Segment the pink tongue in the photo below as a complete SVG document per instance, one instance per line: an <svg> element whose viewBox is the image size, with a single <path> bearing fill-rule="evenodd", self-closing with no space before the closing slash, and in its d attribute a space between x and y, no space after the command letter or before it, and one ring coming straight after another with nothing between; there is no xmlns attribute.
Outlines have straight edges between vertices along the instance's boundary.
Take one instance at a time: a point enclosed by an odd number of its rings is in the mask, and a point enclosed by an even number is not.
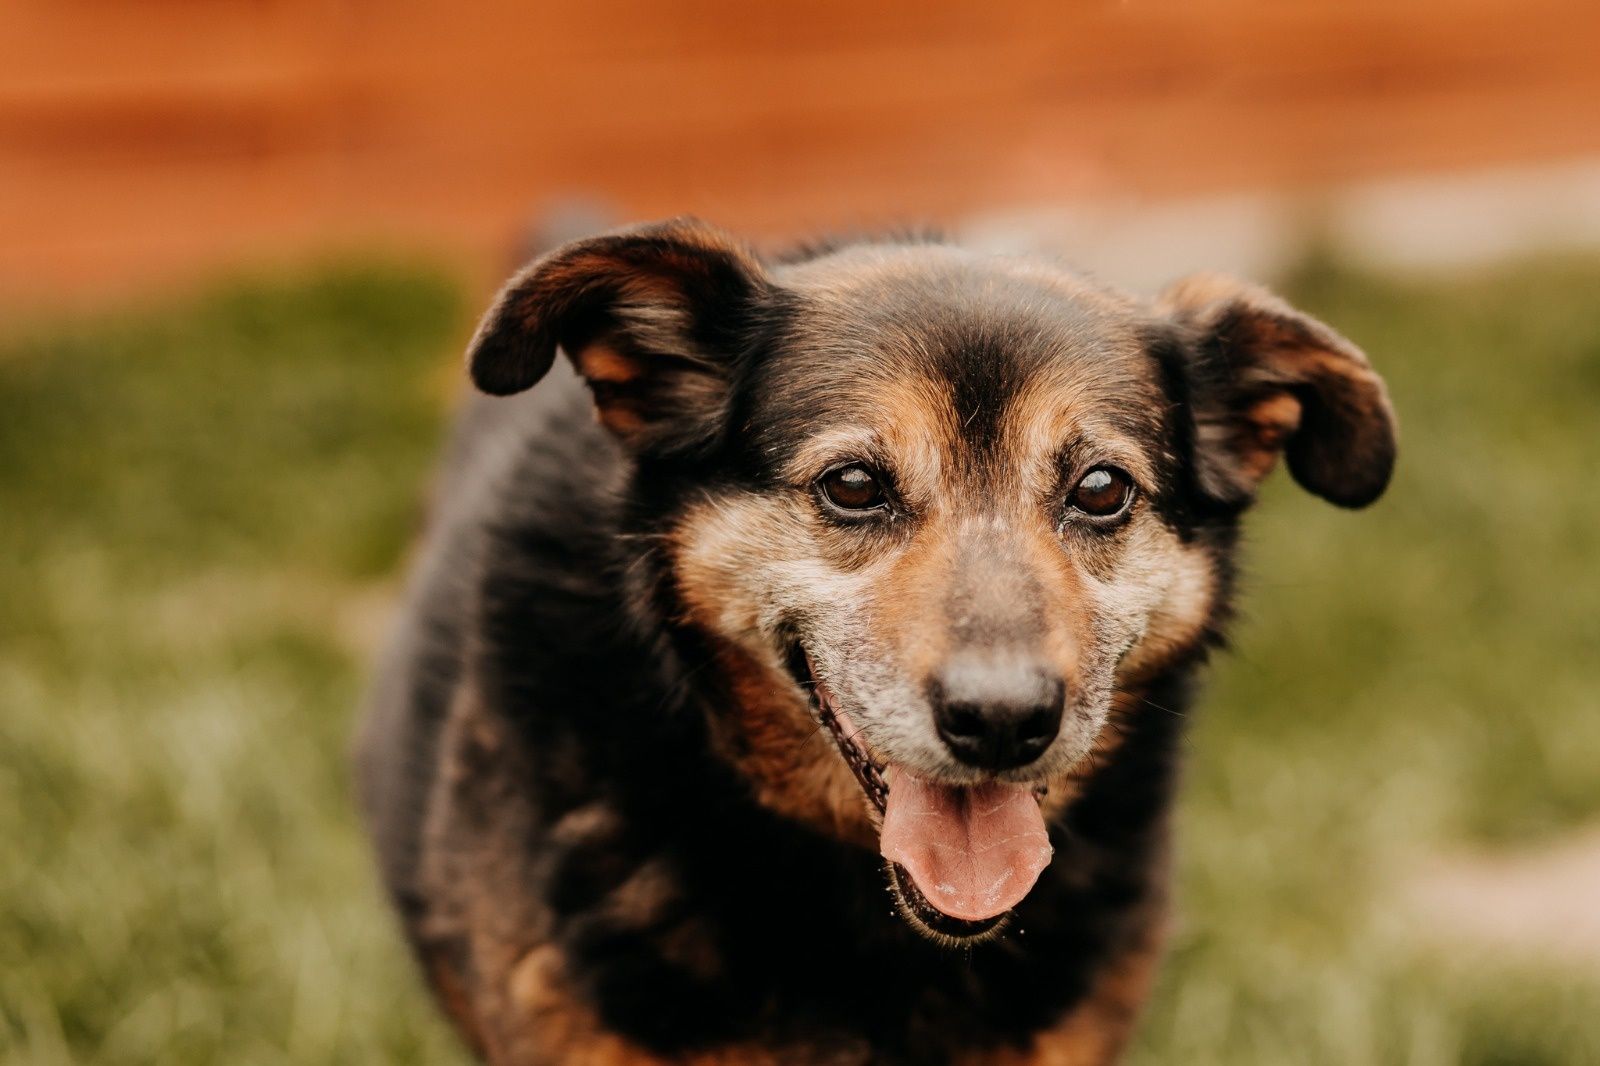
<svg viewBox="0 0 1600 1066"><path fill-rule="evenodd" d="M929 783L895 766L892 773L880 840L881 855L905 868L928 903L949 917L972 921L988 919L1009 910L1025 897L1051 859L1052 851L1039 806L1029 787L996 783L961 788Z"/></svg>

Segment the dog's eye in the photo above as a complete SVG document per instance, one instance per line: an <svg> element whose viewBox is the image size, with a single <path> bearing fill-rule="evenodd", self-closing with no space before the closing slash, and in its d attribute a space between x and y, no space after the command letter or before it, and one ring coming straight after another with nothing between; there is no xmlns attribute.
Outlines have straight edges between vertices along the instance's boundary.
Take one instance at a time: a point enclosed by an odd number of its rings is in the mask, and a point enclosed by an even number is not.
<svg viewBox="0 0 1600 1066"><path fill-rule="evenodd" d="M1100 518L1112 517L1120 513L1128 506L1133 494L1133 483L1128 474L1114 467L1100 466L1089 470L1079 481L1068 498L1069 506L1087 515Z"/></svg>
<svg viewBox="0 0 1600 1066"><path fill-rule="evenodd" d="M867 467L858 463L850 463L832 469L823 474L819 482L822 493L830 503L841 509L851 511L864 511L877 509L886 503L886 497L879 477Z"/></svg>

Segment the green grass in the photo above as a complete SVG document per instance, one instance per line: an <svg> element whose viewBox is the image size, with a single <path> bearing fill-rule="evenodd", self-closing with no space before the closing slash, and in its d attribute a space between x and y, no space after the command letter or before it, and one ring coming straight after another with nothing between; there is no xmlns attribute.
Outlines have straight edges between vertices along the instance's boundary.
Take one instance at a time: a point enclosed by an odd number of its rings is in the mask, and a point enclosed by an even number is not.
<svg viewBox="0 0 1600 1066"><path fill-rule="evenodd" d="M365 662L412 533L468 319L454 284L422 270L330 269L296 282L239 284L157 312L14 333L0 350L0 1060L9 1063L450 1063L459 1056L419 989L373 883L350 803L344 751ZM1452 283L1396 283L1317 266L1293 281L1298 298L1365 346L1389 378L1404 422L1402 463L1392 495L1368 513L1341 514L1276 479L1252 525L1246 617L1196 719L1180 839L1179 919L1171 956L1134 1057L1146 1064L1566 1064L1600 1060L1600 980L1429 942L1396 907L1395 883L1427 855L1541 839L1600 814L1600 302L1600 262L1537 264Z"/></svg>
<svg viewBox="0 0 1600 1066"><path fill-rule="evenodd" d="M0 1061L35 1064L451 1062L456 1051L423 1000L374 884L350 807L345 753L364 649L416 521L422 476L437 445L447 355L465 321L452 285L413 271L332 271L296 284L239 285L170 311L36 334L0 350L0 862Z"/></svg>

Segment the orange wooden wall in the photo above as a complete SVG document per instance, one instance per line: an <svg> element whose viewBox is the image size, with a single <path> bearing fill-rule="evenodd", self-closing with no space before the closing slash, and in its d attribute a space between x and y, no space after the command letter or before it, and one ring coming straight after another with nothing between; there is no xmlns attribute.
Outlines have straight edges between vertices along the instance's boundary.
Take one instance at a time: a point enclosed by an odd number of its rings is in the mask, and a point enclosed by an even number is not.
<svg viewBox="0 0 1600 1066"><path fill-rule="evenodd" d="M10 0L0 4L0 298L97 297L241 260L369 240L431 248L486 262L502 255L520 221L549 196L595 194L635 217L692 211L755 232L925 217L1130 192L1148 196L1330 182L1378 174L1566 158L1600 151L1600 3L1567 1L1223 0L1214 3L1005 0L955 5L922 0L780 2L595 0L556 4L481 0Z"/></svg>

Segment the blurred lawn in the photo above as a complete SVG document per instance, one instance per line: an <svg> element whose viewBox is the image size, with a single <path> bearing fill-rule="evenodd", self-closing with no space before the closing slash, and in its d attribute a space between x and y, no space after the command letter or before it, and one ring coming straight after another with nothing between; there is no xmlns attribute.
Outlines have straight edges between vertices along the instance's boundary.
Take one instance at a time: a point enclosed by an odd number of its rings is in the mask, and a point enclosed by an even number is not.
<svg viewBox="0 0 1600 1066"><path fill-rule="evenodd" d="M23 332L0 345L0 1062L13 1063L448 1063L460 1058L418 987L373 884L349 802L344 750L363 669L413 529L468 319L454 284L426 270L333 269L302 280L235 285L166 311ZM1566 1064L1600 1061L1600 980L1428 945L1395 905L1394 883L1424 858L1463 847L1531 840L1600 812L1600 263L1565 261L1439 284L1396 283L1315 266L1292 283L1298 297L1366 347L1390 379L1404 425L1402 464L1392 495L1368 514L1340 514L1277 480L1252 524L1247 615L1196 722L1180 842L1180 928L1135 1061L1206 1066L1393 1063Z"/></svg>

